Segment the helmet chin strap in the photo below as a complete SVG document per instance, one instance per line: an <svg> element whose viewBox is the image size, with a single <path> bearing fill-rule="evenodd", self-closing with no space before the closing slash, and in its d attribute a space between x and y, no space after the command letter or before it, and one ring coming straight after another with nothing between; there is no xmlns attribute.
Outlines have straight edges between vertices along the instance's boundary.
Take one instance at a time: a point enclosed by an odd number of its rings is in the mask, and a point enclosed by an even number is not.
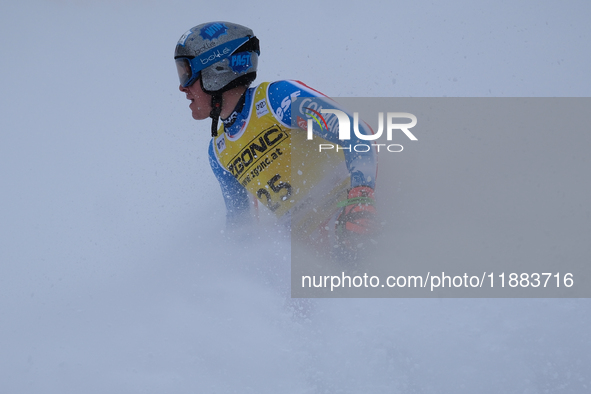
<svg viewBox="0 0 591 394"><path fill-rule="evenodd" d="M215 93L211 95L211 104L212 110L211 108L210 116L212 119L212 126L211 131L212 137L216 137L217 135L218 123L220 116L222 108L222 93Z"/></svg>

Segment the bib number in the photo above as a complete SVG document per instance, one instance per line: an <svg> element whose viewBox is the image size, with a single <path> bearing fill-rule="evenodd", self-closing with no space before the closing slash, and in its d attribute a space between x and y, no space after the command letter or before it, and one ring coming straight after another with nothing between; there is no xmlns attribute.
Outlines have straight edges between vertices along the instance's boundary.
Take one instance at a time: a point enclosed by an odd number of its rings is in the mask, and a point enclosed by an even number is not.
<svg viewBox="0 0 591 394"><path fill-rule="evenodd" d="M291 196L292 192L292 186L288 182L284 182L280 181L281 176L277 174L266 183L274 194L273 195L265 188L260 188L256 193L258 198L261 200L264 195L266 198L266 204L269 209L273 212L277 210L281 206L281 202L285 201ZM280 201L276 202L273 201L273 197L279 197Z"/></svg>

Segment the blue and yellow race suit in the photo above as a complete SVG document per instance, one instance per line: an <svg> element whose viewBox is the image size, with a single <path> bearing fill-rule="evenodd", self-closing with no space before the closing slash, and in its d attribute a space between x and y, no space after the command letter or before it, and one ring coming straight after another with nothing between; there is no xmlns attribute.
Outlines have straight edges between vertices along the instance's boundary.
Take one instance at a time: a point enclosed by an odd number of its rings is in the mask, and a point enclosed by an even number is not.
<svg viewBox="0 0 591 394"><path fill-rule="evenodd" d="M310 234L338 210L338 203L347 198L347 189L359 186L375 187L377 168L377 156L373 148L366 152L357 152L350 147L362 142L352 134L352 140L338 140L338 122L328 122L332 126L327 129L314 125L314 140L307 140L306 122L311 117L306 109L306 99L298 99L298 113L292 114L291 101L296 97L311 97L327 105L323 108L335 108L338 104L327 97L298 81L285 81L266 83L247 89L232 115L220 126L217 137L212 138L209 148L209 156L211 167L219 182L227 209L227 222L232 225L250 216L250 195L257 199L294 230ZM363 134L372 134L371 128L361 121L359 126ZM333 144L333 148L319 151L319 145L323 142Z"/></svg>

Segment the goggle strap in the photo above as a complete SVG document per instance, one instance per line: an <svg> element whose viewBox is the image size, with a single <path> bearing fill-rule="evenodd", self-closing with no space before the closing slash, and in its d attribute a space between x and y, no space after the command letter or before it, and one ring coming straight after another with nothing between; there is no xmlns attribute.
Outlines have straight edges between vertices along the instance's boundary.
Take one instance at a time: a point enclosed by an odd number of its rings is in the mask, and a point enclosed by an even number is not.
<svg viewBox="0 0 591 394"><path fill-rule="evenodd" d="M253 36L248 39L248 41L235 50L233 53L244 52L256 52L258 56L259 54L260 56L260 51L259 42L258 38L255 36Z"/></svg>

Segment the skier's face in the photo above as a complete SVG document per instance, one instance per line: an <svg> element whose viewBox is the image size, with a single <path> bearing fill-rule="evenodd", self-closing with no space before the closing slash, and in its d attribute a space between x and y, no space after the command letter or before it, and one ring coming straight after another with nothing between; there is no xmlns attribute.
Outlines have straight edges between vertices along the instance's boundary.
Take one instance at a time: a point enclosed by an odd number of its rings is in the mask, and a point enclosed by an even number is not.
<svg viewBox="0 0 591 394"><path fill-rule="evenodd" d="M192 111L192 115L195 120L202 120L208 118L210 114L211 110L211 96L202 90L200 81L198 80L190 86L186 87L179 86L180 91L184 92L186 94L186 98L191 101L189 107Z"/></svg>

